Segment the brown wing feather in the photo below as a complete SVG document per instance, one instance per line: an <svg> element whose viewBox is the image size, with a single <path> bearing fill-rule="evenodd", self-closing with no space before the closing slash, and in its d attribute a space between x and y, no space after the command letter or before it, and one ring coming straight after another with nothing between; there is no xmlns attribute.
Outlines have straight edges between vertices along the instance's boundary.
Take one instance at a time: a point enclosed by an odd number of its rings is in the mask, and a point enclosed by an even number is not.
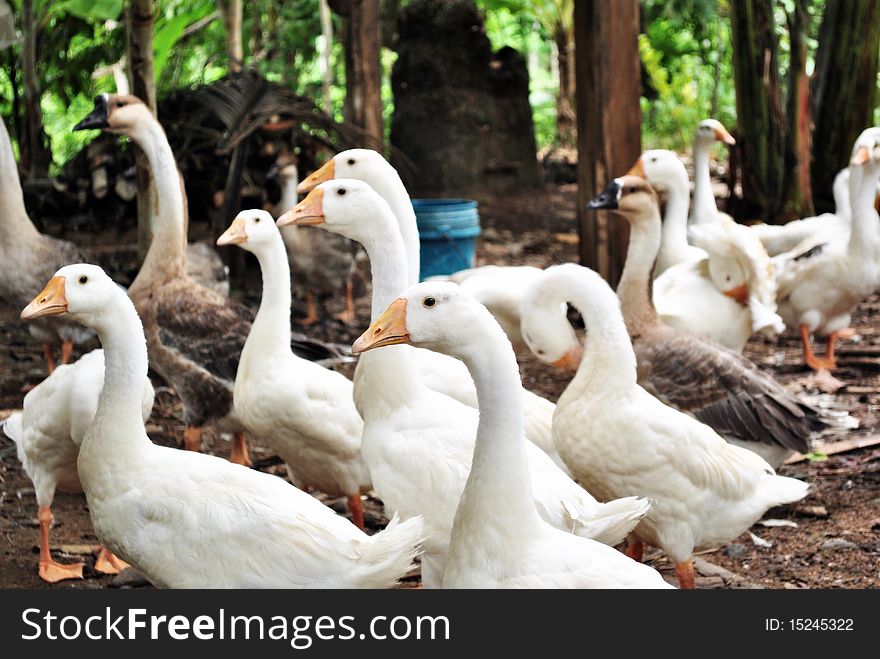
<svg viewBox="0 0 880 659"><path fill-rule="evenodd" d="M694 416L721 434L742 440L782 446L796 451L807 452L810 433L824 426L816 410L800 401L745 358L718 345L695 336L663 327L639 338L635 343L640 384L665 403Z"/></svg>

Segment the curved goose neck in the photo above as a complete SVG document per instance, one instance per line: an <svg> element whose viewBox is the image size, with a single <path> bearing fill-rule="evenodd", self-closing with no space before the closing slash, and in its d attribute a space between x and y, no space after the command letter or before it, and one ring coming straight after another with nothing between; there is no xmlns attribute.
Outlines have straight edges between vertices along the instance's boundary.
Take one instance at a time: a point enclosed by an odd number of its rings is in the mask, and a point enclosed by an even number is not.
<svg viewBox="0 0 880 659"><path fill-rule="evenodd" d="M690 218L690 222L701 223L710 223L718 220L718 213L712 189L709 166L709 156L711 143L704 140L696 139L694 146L693 154L694 160L694 198Z"/></svg>
<svg viewBox="0 0 880 659"><path fill-rule="evenodd" d="M40 234L29 218L24 202L22 189L10 139L4 122L0 119L0 241L4 244L12 244L13 235L17 245L24 240L40 238Z"/></svg>
<svg viewBox="0 0 880 659"><path fill-rule="evenodd" d="M688 211L690 198L689 185L687 173L682 164L680 170L676 167L675 180L667 183L667 200L665 214L662 225L662 235L660 251L657 261L659 269L664 269L687 260L689 246L687 236Z"/></svg>
<svg viewBox="0 0 880 659"><path fill-rule="evenodd" d="M573 381L600 394L617 395L621 389L625 391L637 383L636 359L621 310L618 298L604 280L596 272L577 266L554 273L549 294L556 304L571 303L583 316L587 329L583 358Z"/></svg>
<svg viewBox="0 0 880 659"><path fill-rule="evenodd" d="M278 216L290 210L298 203L298 195L297 190L298 182L298 176L287 175L283 175L281 179L281 197L278 203L279 212Z"/></svg>
<svg viewBox="0 0 880 659"><path fill-rule="evenodd" d="M396 217L405 250L408 274L407 286L418 283L420 276L420 238L415 214L410 197L397 171L392 167L388 166L386 171L370 184L388 203Z"/></svg>
<svg viewBox="0 0 880 659"><path fill-rule="evenodd" d="M249 361L260 355L266 359L273 360L281 353L292 353L290 346L291 325L290 320L291 301L290 268L285 247L279 232L272 239L255 247L253 251L259 262L262 274L262 295L260 305L244 347L241 359L241 368L247 369Z"/></svg>
<svg viewBox="0 0 880 659"><path fill-rule="evenodd" d="M143 394L148 368L147 346L142 324L132 302L123 290L115 291L111 305L91 325L98 335L104 351L104 380L94 421L85 435L81 447L80 458L88 460L90 455L117 455L121 452L135 450L151 444L144 431L142 414ZM107 468L106 460L101 468Z"/></svg>
<svg viewBox="0 0 880 659"><path fill-rule="evenodd" d="M354 385L355 400L359 411L366 421L371 414L383 415L385 409L396 408L420 388L421 381L412 360L412 350L410 346L401 345L387 347L367 352L360 357ZM362 243L370 261L372 284L371 323L408 287L409 276L403 240L393 217L389 217L386 222L377 222L367 236L360 237L348 236ZM364 396L369 396L371 401L382 402L382 406L362 404Z"/></svg>
<svg viewBox="0 0 880 659"><path fill-rule="evenodd" d="M182 184L174 156L164 131L159 123L152 118L139 125L130 136L143 150L149 162L158 197L157 227L151 244L139 273L130 289L134 290L146 282L154 282L186 276L186 220Z"/></svg>
<svg viewBox="0 0 880 659"><path fill-rule="evenodd" d="M652 298L652 279L651 275L661 239L661 223L658 206L654 203L630 223L631 227L629 243L624 269L617 290L623 314L630 336L635 337L651 326L659 322Z"/></svg>
<svg viewBox="0 0 880 659"><path fill-rule="evenodd" d="M867 259L877 259L880 252L880 220L874 205L877 191L877 183L880 167L871 163L850 168L850 195L852 218L852 226L848 246L848 252L852 255Z"/></svg>
<svg viewBox="0 0 880 659"><path fill-rule="evenodd" d="M486 310L477 318L469 320L474 324L468 332L470 339L466 346L456 354L466 365L475 383L479 410L479 421L472 465L456 516L456 524L476 525L476 531L500 542L506 542L510 518L516 519L520 534L523 524L536 525L540 524L532 493L526 449L522 388L519 370L511 344L503 330ZM494 525L507 529L504 533L485 533L485 529ZM499 514L499 504L503 504L504 515Z"/></svg>

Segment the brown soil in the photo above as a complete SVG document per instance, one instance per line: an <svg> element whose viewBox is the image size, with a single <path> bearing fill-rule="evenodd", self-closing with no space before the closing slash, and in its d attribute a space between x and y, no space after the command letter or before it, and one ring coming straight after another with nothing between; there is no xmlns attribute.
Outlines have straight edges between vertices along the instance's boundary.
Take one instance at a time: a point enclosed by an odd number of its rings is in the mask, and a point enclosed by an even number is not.
<svg viewBox="0 0 880 659"><path fill-rule="evenodd" d="M746 533L726 547L704 552L698 565L701 587L840 588L880 588L880 446L831 455L827 460L783 466L780 473L808 480L814 488L808 499L797 507L772 510L764 518L792 520L798 527L756 525L751 532L773 545L761 548ZM478 263L528 264L542 266L576 259L575 186L557 186L541 194L531 193L481 201L480 211L484 230L478 251ZM0 435L0 587L37 588L46 586L36 575L38 532L33 488L15 456L14 446ZM833 440L880 433L880 330L874 320L880 305L875 297L861 306L853 322L860 338L843 344L838 357L842 368L834 374L848 385L824 401L849 412L862 423L857 430L834 436ZM44 376L42 356L13 309L0 308L0 412L21 408L21 386L38 383ZM814 394L801 363L799 340L788 333L779 339L756 339L747 346L747 354L761 366L806 395ZM78 553L97 543L83 496L57 493L53 508L57 522L52 532L52 547ZM183 430L180 406L172 392L157 381L157 401L146 429L156 443L176 446ZM552 370L525 353L519 353L525 386L555 401L570 377ZM307 330L318 338L349 343L368 325L368 297L359 299L357 321L352 327L328 320ZM133 272L132 250L113 246L114 238L105 236L89 238L103 244L101 262L124 281ZM58 588L99 588L108 586L113 578L93 572L94 557L54 551L56 561L86 560L85 580L58 584ZM259 468L282 476L283 469L264 445L252 442L252 456ZM368 527L374 531L385 524L380 502L372 497L366 502ZM205 450L225 457L230 444L209 431L204 434ZM669 575L672 568L658 552L650 552L647 560ZM347 514L343 500L320 497L340 513ZM413 575L408 585L418 584L418 575ZM339 310L334 300L329 311Z"/></svg>

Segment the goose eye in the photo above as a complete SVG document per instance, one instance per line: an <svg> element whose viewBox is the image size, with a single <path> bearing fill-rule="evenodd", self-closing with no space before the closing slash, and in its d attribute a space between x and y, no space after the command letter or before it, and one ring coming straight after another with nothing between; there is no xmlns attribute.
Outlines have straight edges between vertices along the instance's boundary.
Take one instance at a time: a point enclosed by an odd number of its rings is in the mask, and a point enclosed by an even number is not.
<svg viewBox="0 0 880 659"><path fill-rule="evenodd" d="M78 280L79 284L83 285L87 283L88 281L88 277L84 275L81 275Z"/></svg>
<svg viewBox="0 0 880 659"><path fill-rule="evenodd" d="M426 297L423 301L423 306L427 308L435 307L436 303L436 299L432 297Z"/></svg>
<svg viewBox="0 0 880 659"><path fill-rule="evenodd" d="M638 188L634 187L630 187L627 191L629 194L636 193L638 190Z"/></svg>
<svg viewBox="0 0 880 659"><path fill-rule="evenodd" d="M543 356L545 355L545 351L542 349L537 349L536 352L538 355Z"/></svg>
<svg viewBox="0 0 880 659"><path fill-rule="evenodd" d="M337 190L337 194L341 196L346 194L346 189L344 188L340 188Z"/></svg>
<svg viewBox="0 0 880 659"><path fill-rule="evenodd" d="M125 103L122 101L117 101L115 105L116 108L120 108L124 107Z"/></svg>
<svg viewBox="0 0 880 659"><path fill-rule="evenodd" d="M347 161L348 165L354 165L355 163L355 159L351 158L350 157Z"/></svg>
<svg viewBox="0 0 880 659"><path fill-rule="evenodd" d="M652 163L656 163L657 161L657 157L652 157L651 160Z"/></svg>
<svg viewBox="0 0 880 659"><path fill-rule="evenodd" d="M257 217L255 218L254 219L254 223L256 224L260 223L261 218Z"/></svg>

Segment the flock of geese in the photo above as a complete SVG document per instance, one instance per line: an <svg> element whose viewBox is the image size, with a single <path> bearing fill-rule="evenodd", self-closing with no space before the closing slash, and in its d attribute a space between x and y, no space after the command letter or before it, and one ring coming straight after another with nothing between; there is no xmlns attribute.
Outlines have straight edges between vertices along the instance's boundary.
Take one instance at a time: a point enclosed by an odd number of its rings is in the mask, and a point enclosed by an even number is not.
<svg viewBox="0 0 880 659"><path fill-rule="evenodd" d="M387 588L395 585L420 560L424 587L671 588L641 557L644 544L660 548L675 564L680 587L694 587L693 551L730 542L771 508L805 498L810 486L773 470L830 423L739 353L753 332L799 327L810 366L833 367L834 338L848 327L851 309L880 284L880 221L874 206L880 172L880 129L862 133L837 191L838 213L778 227L745 227L718 213L709 185L708 151L715 140L734 141L716 120L700 123L695 144L696 189L689 213L689 176L675 153L651 150L588 205L628 220L632 232L625 270L616 294L594 271L572 264L538 268L489 266L419 283L419 236L412 204L399 175L379 153L359 148L340 153L297 185L295 170L276 220L265 210L243 210L216 242L253 252L262 271L262 299L256 316L203 283L187 267L187 201L163 128L135 97L102 95L77 129L95 128L130 137L146 153L158 191L158 226L140 272L127 292L70 245L39 234L26 215L8 137L0 147L5 216L0 218L0 246L7 264L0 275L0 298L18 308L51 360L53 345L62 343L62 362L68 362L72 344L96 334L103 348L54 369L3 425L36 489L41 536L38 574L49 583L82 576L83 563L61 564L51 558L49 538L54 491L84 491L100 549L95 569L112 574L131 564L157 587ZM348 282L346 315L350 317L351 242L367 251L372 277L371 324L351 348L360 358L352 380L317 363L327 347L291 330L291 254L295 280L307 267L296 261L303 254ZM148 364L171 386L184 404L186 451L154 445L144 430L153 402ZM512 344L528 346L541 360L577 372L556 405L523 388ZM246 433L267 443L285 463L291 482L249 468ZM199 452L201 431L208 423L236 437L230 461ZM363 492L380 496L392 522L373 536L363 533ZM308 488L348 498L351 522L306 493ZM566 317L567 303L579 310L589 331L582 347ZM813 332L829 335L828 355L818 359L809 342ZM666 215L662 220L655 185L667 189ZM625 553L612 548L627 539Z"/></svg>

